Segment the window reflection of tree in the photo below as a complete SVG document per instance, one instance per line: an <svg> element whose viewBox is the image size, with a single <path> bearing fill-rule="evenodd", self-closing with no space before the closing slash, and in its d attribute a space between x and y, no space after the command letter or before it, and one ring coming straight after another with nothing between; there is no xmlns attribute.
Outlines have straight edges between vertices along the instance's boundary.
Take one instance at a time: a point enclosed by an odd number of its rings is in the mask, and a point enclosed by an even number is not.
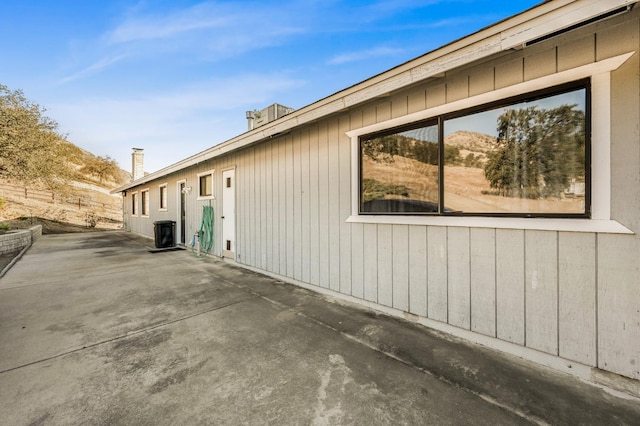
<svg viewBox="0 0 640 426"><path fill-rule="evenodd" d="M585 163L585 113L576 109L576 105L563 105L552 109L541 109L534 107L508 110L499 117L497 125L498 135L493 151L489 153L488 160L485 166L485 175L492 188L496 188L501 196L535 199L553 197L560 197L573 181L584 181Z"/></svg>

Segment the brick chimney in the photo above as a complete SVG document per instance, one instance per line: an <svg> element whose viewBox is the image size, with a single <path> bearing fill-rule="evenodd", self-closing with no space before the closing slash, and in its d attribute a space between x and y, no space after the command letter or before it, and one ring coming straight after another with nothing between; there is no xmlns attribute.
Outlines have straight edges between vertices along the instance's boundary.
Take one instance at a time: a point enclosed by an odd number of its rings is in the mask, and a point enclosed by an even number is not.
<svg viewBox="0 0 640 426"><path fill-rule="evenodd" d="M132 159L132 180L134 181L143 177L144 175L144 158L143 149L139 148L133 148Z"/></svg>

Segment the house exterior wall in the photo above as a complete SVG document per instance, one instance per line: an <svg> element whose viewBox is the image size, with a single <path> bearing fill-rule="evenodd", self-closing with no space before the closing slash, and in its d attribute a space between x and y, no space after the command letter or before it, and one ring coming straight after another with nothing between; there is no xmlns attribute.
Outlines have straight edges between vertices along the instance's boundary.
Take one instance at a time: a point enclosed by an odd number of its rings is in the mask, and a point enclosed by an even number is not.
<svg viewBox="0 0 640 426"><path fill-rule="evenodd" d="M640 238L636 235L640 230L640 53L636 53L611 74L611 217L636 234L350 222L353 201L351 140L345 132L630 52L640 52L640 9L548 40L521 50L514 50L445 74L444 78L415 86L298 128L289 133L203 163L128 191L125 200L126 227L132 231L152 237L154 220L176 220L177 182L183 178L193 188L187 199L187 242L199 227L203 201L197 201L197 174L214 168L214 195L222 194L222 169L236 167L236 262L296 282L331 291L447 325L538 352L640 380ZM128 217L131 191L150 190L150 217ZM168 212L158 212L158 184L168 184ZM214 255L222 252L220 215L216 213ZM211 202L216 212L221 211L220 197Z"/></svg>

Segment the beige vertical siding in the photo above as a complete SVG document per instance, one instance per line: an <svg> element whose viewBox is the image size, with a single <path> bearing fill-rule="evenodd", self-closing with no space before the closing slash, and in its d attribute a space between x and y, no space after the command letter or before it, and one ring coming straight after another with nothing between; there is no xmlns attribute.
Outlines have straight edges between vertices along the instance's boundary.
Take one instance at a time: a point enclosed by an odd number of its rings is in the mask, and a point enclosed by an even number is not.
<svg viewBox="0 0 640 426"><path fill-rule="evenodd" d="M328 130L329 125L327 122L319 123L318 138L318 173L319 177L318 184L319 206L318 204L319 226L319 255L317 260L319 263L319 285L325 288L329 288L330 284L329 257L329 241L331 236L329 234L329 212L331 208L336 207L329 204L329 194L331 189L329 185L329 164L333 161L330 161L329 154L328 139L329 135Z"/></svg>
<svg viewBox="0 0 640 426"><path fill-rule="evenodd" d="M496 337L496 231L492 229L470 229L470 290L471 330L492 337Z"/></svg>
<svg viewBox="0 0 640 426"><path fill-rule="evenodd" d="M311 247L311 240L310 219L311 221L310 207L311 203L310 198L310 183L311 179L310 174L310 137L308 128L304 133L301 139L300 169L301 179L301 204L300 208L301 220L301 277L300 281L310 283L310 277L311 259L310 255Z"/></svg>
<svg viewBox="0 0 640 426"><path fill-rule="evenodd" d="M409 310L409 226L407 225L393 225L392 232L392 271L393 289L392 293L393 307L402 311L408 312Z"/></svg>
<svg viewBox="0 0 640 426"><path fill-rule="evenodd" d="M262 269L267 270L271 267L268 260L267 239L268 220L269 216L267 205L267 198L271 197L267 192L267 169L271 169L271 165L268 161L268 157L271 153L267 144L263 144L256 148L256 156L257 162L256 166L257 178L256 210L255 211L259 225L256 231L256 238L255 243L259 249L259 253L257 265Z"/></svg>
<svg viewBox="0 0 640 426"><path fill-rule="evenodd" d="M309 244L309 283L315 285L319 285L320 279L320 265L319 261L320 243L320 213L320 209L324 204L319 197L320 187L319 156L319 130L317 126L312 126L309 130L309 167L308 171L309 179Z"/></svg>
<svg viewBox="0 0 640 426"><path fill-rule="evenodd" d="M351 278L350 276L351 293L355 298L365 299L365 262L364 253L365 249L364 230L364 224L357 224L346 225L350 229L351 235L350 243L351 251ZM359 111L353 111L349 116L350 130L359 128L363 126L363 113L360 109ZM344 215L348 216L351 212L351 196L357 197L357 194L350 194L350 197L343 202L348 205L342 206L341 200L341 209L344 209ZM350 142L345 138L343 150L345 158L351 159ZM341 177L341 181L346 188L351 178L344 175L345 170ZM348 167L351 167L350 160Z"/></svg>
<svg viewBox="0 0 640 426"><path fill-rule="evenodd" d="M443 84L436 85L427 87L425 94L426 94L426 102L427 108L432 108L446 103L446 86Z"/></svg>
<svg viewBox="0 0 640 426"><path fill-rule="evenodd" d="M377 260L375 264L368 263L366 267L377 267L378 286L377 291L378 303L385 306L393 307L393 281L394 277L393 268L393 225L382 224L377 226Z"/></svg>
<svg viewBox="0 0 640 426"><path fill-rule="evenodd" d="M427 228L422 226L410 226L408 232L409 232L408 239L408 262L409 296L409 311L414 314L424 317L428 317L427 304L427 294L428 282L427 278L428 270L426 267L428 261L427 252Z"/></svg>
<svg viewBox="0 0 640 426"><path fill-rule="evenodd" d="M365 286L364 284L365 276L364 253L364 224L353 224L351 227L351 273L351 295L357 298L364 299Z"/></svg>
<svg viewBox="0 0 640 426"><path fill-rule="evenodd" d="M591 234L559 233L558 272L559 292L558 297L559 355L592 366L596 366L596 304L597 298L596 237Z"/></svg>
<svg viewBox="0 0 640 426"><path fill-rule="evenodd" d="M279 220L279 234L277 239L278 243L279 259L279 273L287 277L287 248L286 244L287 240L287 199L286 186L291 183L287 179L287 168L286 153L287 155L286 137L278 143L273 145L275 150L277 146L278 154L278 166L279 174L278 195L277 216Z"/></svg>
<svg viewBox="0 0 640 426"><path fill-rule="evenodd" d="M590 63L595 61L595 46L596 38L595 34L589 34L579 39L571 41L571 42L564 45L559 45L557 50L557 70L562 71Z"/></svg>
<svg viewBox="0 0 640 426"><path fill-rule="evenodd" d="M513 60L496 64L494 68L495 77L494 88L498 89L510 86L524 81L524 62L522 58L518 58Z"/></svg>
<svg viewBox="0 0 640 426"><path fill-rule="evenodd" d="M339 152L338 164L339 172L338 178L339 190L339 200L338 231L340 236L339 241L339 261L340 269L339 284L340 292L344 294L352 294L352 278L353 274L352 267L352 226L346 222L351 213L351 203L352 197L350 181L351 175L351 153L350 140L345 133L351 129L351 121L349 116L344 116L339 119L338 138L339 142L338 146Z"/></svg>
<svg viewBox="0 0 640 426"><path fill-rule="evenodd" d="M497 229L496 235L496 332L499 339L518 344L525 345L525 339L525 243L524 231Z"/></svg>
<svg viewBox="0 0 640 426"><path fill-rule="evenodd" d="M448 290L447 294L448 320L449 323L458 327L470 330L471 310L470 261L469 238L469 228L448 228L446 237L448 241L447 248L447 268Z"/></svg>
<svg viewBox="0 0 640 426"><path fill-rule="evenodd" d="M347 131L511 85L634 50L640 51L639 7L631 13L522 50L510 52L480 64L473 64L435 80L323 119L279 137L150 183L150 218L128 218L129 229L152 237L154 220L176 220L176 182L182 178L193 188L187 203L187 241L200 225L202 206L209 202L197 201L197 173L215 168L215 193L221 190L221 169L236 166L237 192L237 262L296 280L519 345L640 380L640 291L639 278L640 238L634 235L620 235L428 226L348 223L353 196L351 191L352 157ZM612 217L631 229L640 232L640 77L638 53L612 75ZM169 212L158 212L158 183L168 183ZM216 237L214 252L221 252L221 239ZM216 214L216 230L220 230L220 214ZM218 213L221 207L216 199L212 204ZM125 205L130 208L130 190Z"/></svg>
<svg viewBox="0 0 640 426"><path fill-rule="evenodd" d="M407 113L412 113L420 111L426 108L426 87L419 87L407 94Z"/></svg>
<svg viewBox="0 0 640 426"><path fill-rule="evenodd" d="M364 275L364 299L373 302L378 302L378 269L377 265L378 259L378 225L370 224L364 224L363 253Z"/></svg>
<svg viewBox="0 0 640 426"><path fill-rule="evenodd" d="M469 78L468 74L464 73L453 76L447 79L446 88L446 102L452 102L469 97Z"/></svg>
<svg viewBox="0 0 640 426"><path fill-rule="evenodd" d="M427 298L428 306L427 308L428 318L443 322L448 322L448 282L447 267L448 263L447 248L448 244L447 233L447 228L441 227L427 227L427 274L428 278L427 291Z"/></svg>
<svg viewBox="0 0 640 426"><path fill-rule="evenodd" d="M262 245L262 249L265 254L265 265L264 269L270 272L274 272L275 261L274 256L275 251L273 246L274 238L274 198L274 173L277 173L273 166L273 143L270 141L265 144L265 157L264 192L263 194L264 198L263 211L262 211L264 222L264 241L261 241Z"/></svg>
<svg viewBox="0 0 640 426"><path fill-rule="evenodd" d="M554 46L554 48L541 51L524 57L524 76L525 80L530 80L557 72L557 63L556 59L557 55L557 50Z"/></svg>
<svg viewBox="0 0 640 426"><path fill-rule="evenodd" d="M341 265L340 248L340 239L344 237L340 233L341 222L340 211L340 190L342 189L340 183L340 173L339 144L342 139L340 133L339 120L334 118L329 120L328 127L328 154L329 158L328 177L328 194L327 203L328 207L329 263L329 279L330 289L336 291L340 291L340 269ZM349 261L349 256L345 256L344 262ZM344 238L348 238L345 234Z"/></svg>
<svg viewBox="0 0 640 426"><path fill-rule="evenodd" d="M296 219L295 214L295 208L297 199L299 194L295 194L296 182L296 178L294 174L294 140L295 134L285 137L285 183L284 187L285 199L286 237L284 243L286 250L286 276L295 278L295 260L299 247L295 238Z"/></svg>
<svg viewBox="0 0 640 426"><path fill-rule="evenodd" d="M640 299L640 266L638 262L640 255L640 242L637 238L623 238L601 234L598 238L597 305L597 322L598 366L602 369L615 372L635 378L640 379Z"/></svg>
<svg viewBox="0 0 640 426"><path fill-rule="evenodd" d="M558 300L557 233L549 231L525 231L525 312L526 346L554 355L558 353Z"/></svg>
<svg viewBox="0 0 640 426"><path fill-rule="evenodd" d="M484 93L494 90L494 82L495 76L493 68L484 68L473 74L469 74L468 81L469 89L468 87L469 96L473 96Z"/></svg>

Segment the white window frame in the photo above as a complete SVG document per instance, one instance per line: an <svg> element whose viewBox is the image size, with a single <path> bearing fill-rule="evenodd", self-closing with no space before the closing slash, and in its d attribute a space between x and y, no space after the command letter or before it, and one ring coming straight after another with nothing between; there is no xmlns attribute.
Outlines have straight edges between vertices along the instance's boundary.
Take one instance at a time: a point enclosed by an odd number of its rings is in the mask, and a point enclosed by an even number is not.
<svg viewBox="0 0 640 426"><path fill-rule="evenodd" d="M159 204L158 202L159 207L158 211L168 211L168 187L167 183L163 183L163 184L158 185L159 195ZM162 203L162 199L163 189L164 191L165 196L164 203L165 201L165 205L163 208Z"/></svg>
<svg viewBox="0 0 640 426"><path fill-rule="evenodd" d="M149 188L145 188L140 190L140 217L143 217L148 218L150 214L150 201L149 197L150 193Z"/></svg>
<svg viewBox="0 0 640 426"><path fill-rule="evenodd" d="M512 229L521 229L632 234L633 232L615 220L611 220L611 163L611 72L618 68L636 52L624 54L575 68L456 101L350 131L346 133L351 139L352 169L351 179L352 195L351 215L346 221L352 223L401 224ZM533 218L464 216L460 217L434 216L371 215L359 215L360 192L359 187L359 136L374 133L500 100L526 93L544 89L589 77L591 81L591 140L592 164L591 187L592 195L590 219L574 218Z"/></svg>
<svg viewBox="0 0 640 426"><path fill-rule="evenodd" d="M205 172L197 173L197 196L198 194L197 200L210 200L215 199L214 191L213 187L214 179L214 174L215 170L213 169ZM205 176L210 175L211 181L211 195L201 195L201 189L200 185L201 181L201 177Z"/></svg>
<svg viewBox="0 0 640 426"><path fill-rule="evenodd" d="M131 216L134 217L138 217L140 209L139 208L139 202L138 191L136 191L131 193L131 209L132 207Z"/></svg>

